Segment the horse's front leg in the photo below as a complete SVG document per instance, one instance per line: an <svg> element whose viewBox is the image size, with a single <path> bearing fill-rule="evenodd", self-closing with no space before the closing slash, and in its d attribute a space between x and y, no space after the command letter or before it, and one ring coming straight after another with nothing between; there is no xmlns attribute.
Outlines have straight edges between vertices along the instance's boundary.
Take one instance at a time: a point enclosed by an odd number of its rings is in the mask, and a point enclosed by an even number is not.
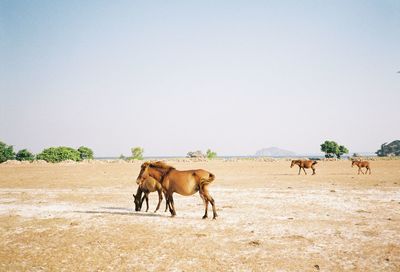
<svg viewBox="0 0 400 272"><path fill-rule="evenodd" d="M159 200L158 204L154 212L157 212L160 207L160 205L162 201L163 197L162 196L162 190L158 190L157 193L158 191Z"/></svg>
<svg viewBox="0 0 400 272"><path fill-rule="evenodd" d="M299 170L298 175L300 175L301 171L301 167L299 165Z"/></svg>
<svg viewBox="0 0 400 272"><path fill-rule="evenodd" d="M140 201L140 210L141 212L142 205L145 199L145 193Z"/></svg>
<svg viewBox="0 0 400 272"><path fill-rule="evenodd" d="M358 176L360 174L361 168L362 167L358 167Z"/></svg>
<svg viewBox="0 0 400 272"><path fill-rule="evenodd" d="M167 202L168 200L169 209L171 213L171 214L173 218L176 214L174 204L174 202L172 194L173 193L169 194L168 193Z"/></svg>
<svg viewBox="0 0 400 272"><path fill-rule="evenodd" d="M148 197L149 193L145 193L146 205L146 212L148 212L149 206L149 198Z"/></svg>
<svg viewBox="0 0 400 272"><path fill-rule="evenodd" d="M304 167L303 166L303 170L305 174L306 176L307 174Z"/></svg>
<svg viewBox="0 0 400 272"><path fill-rule="evenodd" d="M315 175L316 174L315 169L312 165L311 169L312 167L313 174L311 175Z"/></svg>
<svg viewBox="0 0 400 272"><path fill-rule="evenodd" d="M168 197L167 199L167 195L164 191L164 195L166 202L165 211L163 212L167 212L169 206Z"/></svg>

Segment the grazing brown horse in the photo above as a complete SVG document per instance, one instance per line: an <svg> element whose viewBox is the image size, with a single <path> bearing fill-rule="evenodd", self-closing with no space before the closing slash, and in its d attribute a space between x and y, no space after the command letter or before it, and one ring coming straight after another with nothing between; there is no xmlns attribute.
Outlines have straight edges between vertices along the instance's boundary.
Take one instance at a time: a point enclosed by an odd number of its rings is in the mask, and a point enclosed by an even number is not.
<svg viewBox="0 0 400 272"><path fill-rule="evenodd" d="M172 216L176 215L175 207L174 206L173 193L177 193L184 196L189 196L199 192L201 198L202 198L205 205L205 212L203 219L208 218L208 203L211 203L213 211L213 220L217 217L215 202L208 191L208 185L216 178L213 174L207 171L201 169L193 170L180 171L160 161L155 162L146 162L142 164L140 173L137 178L137 182L140 183L148 178L149 176L157 180L162 185L167 201L168 206Z"/></svg>
<svg viewBox="0 0 400 272"><path fill-rule="evenodd" d="M149 208L148 199L148 195L152 192L158 191L159 200L158 204L154 212L156 212L159 208L163 198L162 195L162 187L160 183L155 179L151 177L148 177L148 178L144 180L139 184L136 195L134 194L133 194L135 205L135 211L140 211L142 206L143 201L146 200L146 205L147 207L146 212L147 212ZM166 202L166 207L165 211L167 211L168 204ZM144 193L144 194L142 198L142 193Z"/></svg>
<svg viewBox="0 0 400 272"><path fill-rule="evenodd" d="M363 175L364 173L364 171L363 173L362 168L366 168L365 174L367 174L368 170L370 175L371 174L371 170L370 165L368 161L361 161L353 160L352 163L352 167L354 167L354 165L358 166L358 174L360 174L360 171Z"/></svg>
<svg viewBox="0 0 400 272"><path fill-rule="evenodd" d="M291 169L294 165L298 165L299 166L299 170L298 175L300 175L301 171L302 168L304 172L307 175L305 168L311 168L313 170L313 174L311 175L315 175L315 169L314 165L317 164L317 161L309 160L292 160L291 163Z"/></svg>

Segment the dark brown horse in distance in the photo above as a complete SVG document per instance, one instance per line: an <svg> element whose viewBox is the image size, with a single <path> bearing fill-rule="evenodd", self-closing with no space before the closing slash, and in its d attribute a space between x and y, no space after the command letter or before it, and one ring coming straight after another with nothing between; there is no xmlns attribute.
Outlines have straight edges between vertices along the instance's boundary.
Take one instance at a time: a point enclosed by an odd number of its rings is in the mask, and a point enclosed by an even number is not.
<svg viewBox="0 0 400 272"><path fill-rule="evenodd" d="M217 217L215 202L208 191L208 186L215 178L214 174L202 169L181 171L177 170L173 167L168 165L160 161L155 162L146 162L142 164L140 173L137 178L137 183L140 183L150 177L154 178L162 185L166 198L168 206L172 216L176 215L175 207L174 206L173 193L177 193L184 196L189 196L199 192L201 198L202 198L205 205L205 212L203 219L208 218L208 203L211 203L213 211L213 220Z"/></svg>
<svg viewBox="0 0 400 272"><path fill-rule="evenodd" d="M370 175L371 174L371 170L370 165L368 161L361 161L353 160L352 163L352 167L354 167L354 165L358 166L358 174L360 174L360 171L363 175L364 173L364 171L363 173L362 168L366 168L365 174L367 174L368 170Z"/></svg>
<svg viewBox="0 0 400 272"><path fill-rule="evenodd" d="M299 166L299 170L298 175L300 175L301 171L302 168L304 172L307 175L305 168L309 169L310 167L313 171L313 174L311 175L315 175L315 169L314 165L317 164L317 161L311 160L292 160L291 163L291 169L294 165L298 165Z"/></svg>

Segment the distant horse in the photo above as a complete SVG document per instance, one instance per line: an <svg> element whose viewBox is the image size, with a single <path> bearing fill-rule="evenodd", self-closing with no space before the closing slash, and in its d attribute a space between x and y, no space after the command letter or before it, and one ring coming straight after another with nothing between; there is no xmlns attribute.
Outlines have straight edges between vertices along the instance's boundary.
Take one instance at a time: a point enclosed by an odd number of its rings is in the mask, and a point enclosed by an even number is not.
<svg viewBox="0 0 400 272"><path fill-rule="evenodd" d="M368 161L361 161L353 160L352 163L352 167L354 167L354 165L358 166L358 174L360 174L360 171L363 175L365 173L362 170L362 168L366 168L365 174L367 174L369 170L369 174L371 174L371 170L370 165Z"/></svg>
<svg viewBox="0 0 400 272"><path fill-rule="evenodd" d="M207 171L201 169L193 170L180 171L160 161L156 162L146 162L142 164L140 173L137 178L137 182L140 183L150 177L154 178L162 185L170 212L172 216L176 215L175 207L174 206L173 193L177 193L184 196L189 196L199 192L200 196L203 200L205 207L205 212L203 219L208 218L208 203L211 203L213 211L213 219L216 219L217 215L216 211L215 202L208 191L208 185L216 178L213 174Z"/></svg>
<svg viewBox="0 0 400 272"><path fill-rule="evenodd" d="M154 212L157 212L163 199L162 194L162 187L160 183L155 179L151 177L148 177L148 178L144 180L140 183L138 183L138 187L136 195L134 194L133 194L135 205L135 211L140 211L142 206L143 201L146 200L146 205L147 207L146 212L147 212L149 208L148 199L148 195L152 192L158 191L159 200L158 204ZM167 211L168 203L166 203L166 206L165 211ZM143 197L142 198L142 193L144 193Z"/></svg>
<svg viewBox="0 0 400 272"><path fill-rule="evenodd" d="M314 165L317 164L317 161L311 160L292 160L291 163L291 169L294 165L298 165L299 166L299 170L298 175L300 175L301 171L302 168L304 172L307 175L305 168L311 168L313 170L313 174L311 175L316 175Z"/></svg>

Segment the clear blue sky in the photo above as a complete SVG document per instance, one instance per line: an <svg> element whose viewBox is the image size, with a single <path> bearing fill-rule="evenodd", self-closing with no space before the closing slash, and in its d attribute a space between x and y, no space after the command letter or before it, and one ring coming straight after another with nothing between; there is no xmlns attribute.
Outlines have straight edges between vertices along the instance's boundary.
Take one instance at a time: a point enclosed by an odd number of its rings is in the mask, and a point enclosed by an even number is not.
<svg viewBox="0 0 400 272"><path fill-rule="evenodd" d="M384 142L400 138L400 35L400 1L147 1L0 1L0 141L37 152L46 147L62 145L77 147L84 145L91 147L98 156L128 155L132 146L143 146L147 155L185 155L187 151L210 148L222 155L249 155L264 147L275 146L301 153L318 153L320 143L329 138L345 145L352 151L374 151Z"/></svg>

